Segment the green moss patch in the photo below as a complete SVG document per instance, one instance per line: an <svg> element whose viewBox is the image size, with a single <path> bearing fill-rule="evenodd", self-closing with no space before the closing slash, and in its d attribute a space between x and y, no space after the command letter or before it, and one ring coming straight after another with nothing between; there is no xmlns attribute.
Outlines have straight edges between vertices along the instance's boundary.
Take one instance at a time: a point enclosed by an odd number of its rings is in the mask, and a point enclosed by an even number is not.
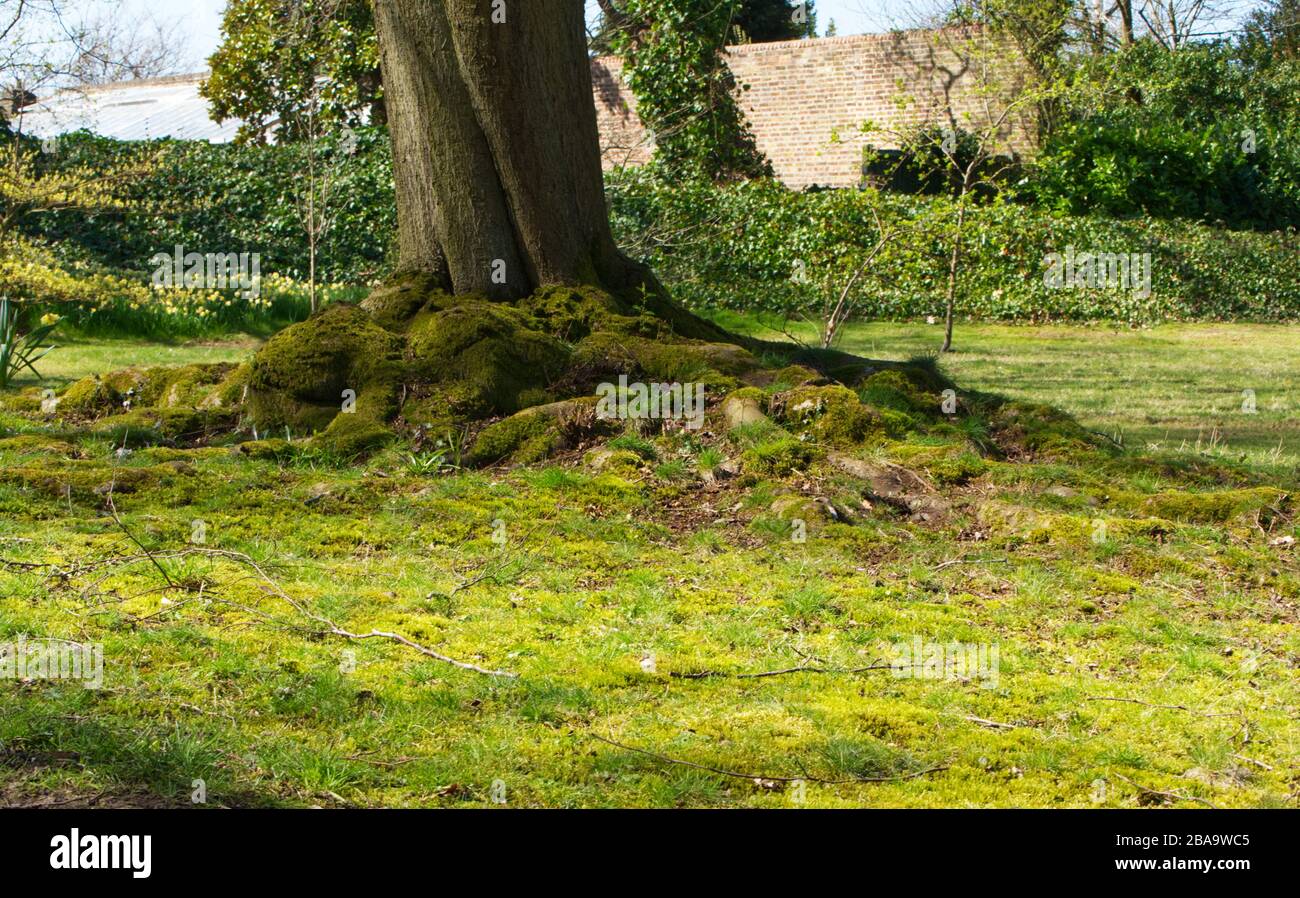
<svg viewBox="0 0 1300 898"><path fill-rule="evenodd" d="M1110 496L1113 505L1141 513L1170 520L1200 523L1224 523L1237 518L1263 516L1265 522L1287 514L1291 503L1288 494L1275 488L1262 487L1258 488L1205 492L1187 491L1167 491L1145 497L1127 491Z"/></svg>
<svg viewBox="0 0 1300 898"><path fill-rule="evenodd" d="M1010 457L1036 456L1049 457L1067 457L1081 450L1113 451L1104 439L1087 431L1071 416L1050 406L1024 402L1007 402L995 408L989 420L996 443Z"/></svg>
<svg viewBox="0 0 1300 898"><path fill-rule="evenodd" d="M547 399L546 388L566 371L569 355L567 348L554 338L532 327L532 318L517 308L484 301L462 300L454 307L446 310L426 309L413 318L407 329L406 355L411 374L444 384L459 395L467 413L478 416L510 413Z"/></svg>
<svg viewBox="0 0 1300 898"><path fill-rule="evenodd" d="M80 450L70 443L60 439L38 434L24 434L0 439L0 452L9 452L18 455L48 455L68 458L77 457Z"/></svg>
<svg viewBox="0 0 1300 898"><path fill-rule="evenodd" d="M821 454L817 447L793 437L787 436L768 442L759 443L745 450L741 458L746 472L759 477L785 477L796 471L807 470Z"/></svg>
<svg viewBox="0 0 1300 898"><path fill-rule="evenodd" d="M883 436L884 428L882 418L876 410L864 405L853 391L841 385L798 387L773 397L772 406L777 417L792 431L807 435L821 444L829 446L849 446L859 444L874 436Z"/></svg>
<svg viewBox="0 0 1300 898"><path fill-rule="evenodd" d="M332 305L306 321L287 328L272 338L254 359L248 382L248 410L254 423L263 429L288 425L296 432L325 428L341 410L350 390L354 399L367 387L394 389L403 376L402 340L384 329L357 306Z"/></svg>

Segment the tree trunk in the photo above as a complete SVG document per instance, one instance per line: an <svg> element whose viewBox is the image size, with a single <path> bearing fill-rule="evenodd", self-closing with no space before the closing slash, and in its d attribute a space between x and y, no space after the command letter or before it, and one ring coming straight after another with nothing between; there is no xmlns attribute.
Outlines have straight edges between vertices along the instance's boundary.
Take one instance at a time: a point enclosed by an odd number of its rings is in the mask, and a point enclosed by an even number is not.
<svg viewBox="0 0 1300 898"><path fill-rule="evenodd" d="M317 431L318 445L340 457L352 457L382 444L402 429L418 443L426 433L468 433L489 418L515 415L476 434L471 463L540 457L571 442L574 431L594 433L606 425L583 422L590 406L565 404L595 392L598 384L623 373L659 383L685 367L717 380L736 376L760 364L731 334L673 304L649 270L618 252L608 226L582 0L375 0L375 17L389 117L398 218L400 271L357 306L335 303L272 338L254 360L246 391L249 420L258 426ZM539 286L593 286L596 290L557 290L529 304ZM340 412L339 397L354 403Z"/></svg>
<svg viewBox="0 0 1300 898"><path fill-rule="evenodd" d="M375 13L394 155L400 268L434 272L455 293L479 292L500 299L523 297L545 284L599 284L616 290L647 274L617 251L608 227L581 0L507 0L376 0Z"/></svg>
<svg viewBox="0 0 1300 898"><path fill-rule="evenodd" d="M1130 47L1134 41L1134 24L1132 0L1118 0L1117 5L1121 20L1121 42L1124 47Z"/></svg>

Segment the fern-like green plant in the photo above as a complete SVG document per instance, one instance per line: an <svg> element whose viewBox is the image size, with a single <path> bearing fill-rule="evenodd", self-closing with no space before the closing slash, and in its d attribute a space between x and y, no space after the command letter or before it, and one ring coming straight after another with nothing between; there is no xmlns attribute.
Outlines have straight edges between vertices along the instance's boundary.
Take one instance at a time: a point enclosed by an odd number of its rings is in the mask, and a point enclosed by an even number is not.
<svg viewBox="0 0 1300 898"><path fill-rule="evenodd" d="M51 315L45 316L38 326L24 334L18 334L20 309L5 296L0 298L0 389L7 388L15 377L25 368L31 370L39 379L40 375L34 364L56 347L52 344L42 345L58 325L58 317Z"/></svg>

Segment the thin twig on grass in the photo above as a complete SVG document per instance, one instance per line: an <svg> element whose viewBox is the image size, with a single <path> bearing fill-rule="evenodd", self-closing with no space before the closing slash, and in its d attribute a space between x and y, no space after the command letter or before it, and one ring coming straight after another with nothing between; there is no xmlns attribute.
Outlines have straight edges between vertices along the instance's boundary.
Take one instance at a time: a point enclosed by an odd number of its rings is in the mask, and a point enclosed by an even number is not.
<svg viewBox="0 0 1300 898"><path fill-rule="evenodd" d="M1272 771L1275 769L1273 766L1261 761L1239 754L1235 753L1231 756L1237 759L1257 766L1268 771Z"/></svg>
<svg viewBox="0 0 1300 898"><path fill-rule="evenodd" d="M528 568L529 563L536 557L537 551L533 550L519 554L507 554L509 542L502 548L502 557L486 565L473 577L462 582L445 595L449 599L454 598L457 594L490 579L494 580L499 574L518 561L522 567L516 576L522 575ZM518 541L521 547L527 543L528 539L541 525L539 524L529 529ZM428 601L440 594L434 590L426 595L425 600ZM550 527L547 535L553 535L556 528Z"/></svg>
<svg viewBox="0 0 1300 898"><path fill-rule="evenodd" d="M1117 778L1129 784L1144 794L1157 796L1176 800L1197 802L1213 809L1220 810L1218 806L1207 800L1191 795L1180 793L1157 790L1144 786L1120 774L1114 773Z"/></svg>
<svg viewBox="0 0 1300 898"><path fill-rule="evenodd" d="M395 642L410 648L426 656L462 669L486 675L505 678L518 678L516 673L489 669L438 652L397 633L375 630L361 634L348 631L329 618L312 611L304 604L288 595L257 561L245 553L229 550L195 548L186 550L186 554L196 554L208 557L220 557L242 564L253 570L267 586L266 591L290 606L299 614L325 627L328 634L355 641L383 639ZM171 588L197 593L201 597L206 587L206 582L196 587L175 583L153 553L134 535L121 519L112 503L112 491L110 487L109 504L112 517L117 525L164 577ZM264 613L256 612L260 616L267 617Z"/></svg>
<svg viewBox="0 0 1300 898"><path fill-rule="evenodd" d="M1236 712L1227 712L1213 713L1200 711L1183 705L1175 705L1152 703L1137 699L1107 696L1086 696L1083 701L1092 702L1111 702L1136 704L1155 709L1176 710L1209 718L1222 717L1237 717L1241 715Z"/></svg>
<svg viewBox="0 0 1300 898"><path fill-rule="evenodd" d="M787 668L754 672L744 672L738 673L714 670L707 670L691 672L671 672L670 677L682 679L702 679L720 677L740 679L751 678L764 678L798 673L851 674L877 670L891 669L893 665L888 663L882 664L874 664L851 668L841 668L807 665L803 665Z"/></svg>
<svg viewBox="0 0 1300 898"><path fill-rule="evenodd" d="M964 718L968 721L984 727L995 729L1012 730L1019 728L1019 725L1009 724L982 718L973 715L969 715Z"/></svg>
<svg viewBox="0 0 1300 898"><path fill-rule="evenodd" d="M37 570L47 568L55 567L55 565L48 563L23 562L0 558L0 565L20 570Z"/></svg>
<svg viewBox="0 0 1300 898"><path fill-rule="evenodd" d="M110 513L112 518L117 525L126 535L148 558L153 565L160 573L169 586L176 587L175 583L168 572L154 556L136 537L124 524L118 514L113 498L113 490L115 486L115 479L110 482L106 498Z"/></svg>

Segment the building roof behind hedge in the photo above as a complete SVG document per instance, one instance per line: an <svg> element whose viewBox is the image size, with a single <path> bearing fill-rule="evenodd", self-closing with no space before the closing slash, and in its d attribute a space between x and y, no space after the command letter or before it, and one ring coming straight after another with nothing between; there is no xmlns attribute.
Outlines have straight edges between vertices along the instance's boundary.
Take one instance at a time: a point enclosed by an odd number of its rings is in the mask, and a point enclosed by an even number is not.
<svg viewBox="0 0 1300 898"><path fill-rule="evenodd" d="M242 122L234 118L218 124L209 118L208 101L198 94L199 85L207 75L200 73L124 82L61 91L25 107L22 113L21 131L44 139L84 129L95 134L121 140L140 140L170 138L226 143L233 141Z"/></svg>

